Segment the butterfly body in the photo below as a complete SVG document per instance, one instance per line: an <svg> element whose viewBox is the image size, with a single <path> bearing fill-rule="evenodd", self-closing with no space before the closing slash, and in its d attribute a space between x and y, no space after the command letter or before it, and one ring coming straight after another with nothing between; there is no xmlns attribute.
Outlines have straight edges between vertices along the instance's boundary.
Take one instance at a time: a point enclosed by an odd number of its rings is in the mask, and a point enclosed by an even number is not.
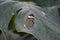
<svg viewBox="0 0 60 40"><path fill-rule="evenodd" d="M24 27L29 28L27 29L32 29L34 26L34 16L35 15L31 14L29 15L28 16L26 20L25 19Z"/></svg>

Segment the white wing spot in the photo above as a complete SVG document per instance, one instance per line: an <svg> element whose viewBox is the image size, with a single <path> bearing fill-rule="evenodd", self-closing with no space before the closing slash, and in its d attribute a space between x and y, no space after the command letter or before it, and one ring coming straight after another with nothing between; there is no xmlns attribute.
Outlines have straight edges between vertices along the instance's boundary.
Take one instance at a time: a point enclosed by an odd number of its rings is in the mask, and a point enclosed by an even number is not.
<svg viewBox="0 0 60 40"><path fill-rule="evenodd" d="M35 18L32 16L28 16L28 18Z"/></svg>
<svg viewBox="0 0 60 40"><path fill-rule="evenodd" d="M24 26L25 27L26 27L25 23Z"/></svg>

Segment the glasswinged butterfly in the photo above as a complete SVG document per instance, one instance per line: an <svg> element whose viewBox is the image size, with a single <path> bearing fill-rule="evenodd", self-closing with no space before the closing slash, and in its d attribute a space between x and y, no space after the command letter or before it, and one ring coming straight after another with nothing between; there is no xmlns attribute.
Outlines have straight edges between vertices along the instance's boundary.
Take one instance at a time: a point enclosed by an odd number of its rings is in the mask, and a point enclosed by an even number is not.
<svg viewBox="0 0 60 40"><path fill-rule="evenodd" d="M24 27L29 29L30 31L34 26L34 13L33 15L32 13L28 15L27 18L24 23Z"/></svg>

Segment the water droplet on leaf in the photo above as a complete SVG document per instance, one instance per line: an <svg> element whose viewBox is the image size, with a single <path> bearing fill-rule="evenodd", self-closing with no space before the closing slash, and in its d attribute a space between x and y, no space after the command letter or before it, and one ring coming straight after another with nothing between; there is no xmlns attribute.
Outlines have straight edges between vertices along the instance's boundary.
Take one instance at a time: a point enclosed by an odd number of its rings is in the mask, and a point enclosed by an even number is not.
<svg viewBox="0 0 60 40"><path fill-rule="evenodd" d="M14 13L11 14L14 15Z"/></svg>

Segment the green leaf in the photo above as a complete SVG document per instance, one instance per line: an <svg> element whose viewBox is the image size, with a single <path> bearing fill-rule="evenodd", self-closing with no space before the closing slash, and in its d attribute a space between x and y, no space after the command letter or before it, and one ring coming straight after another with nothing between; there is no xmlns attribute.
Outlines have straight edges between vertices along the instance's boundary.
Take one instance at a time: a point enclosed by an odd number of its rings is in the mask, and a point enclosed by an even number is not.
<svg viewBox="0 0 60 40"><path fill-rule="evenodd" d="M16 6L17 4L15 3L18 3L13 1L11 2L4 2L0 4L0 30L1 30L3 35L5 39L6 40L8 40L8 26L10 21L12 17L15 13L15 11L16 11L21 7Z"/></svg>
<svg viewBox="0 0 60 40"><path fill-rule="evenodd" d="M26 2L35 2L36 4L37 5L43 7L48 7L53 6L60 5L60 0L15 0L13 1L18 1L23 2L21 1Z"/></svg>
<svg viewBox="0 0 60 40"><path fill-rule="evenodd" d="M37 5L45 7L56 6L56 5L60 5L60 0L34 0L35 3L37 3Z"/></svg>
<svg viewBox="0 0 60 40"><path fill-rule="evenodd" d="M60 40L59 36L60 38L60 24L59 26L60 22L60 18L59 13L57 9L59 8L55 7L52 7L42 8L35 5L30 4L26 3L21 2L23 3L19 4L19 5L23 5L23 7L21 7L22 9L18 14L16 17L15 22L16 30L19 32L25 32L29 33L33 35L39 40ZM34 20L34 25L32 29L30 30L26 27L24 27L24 23L27 18L28 15L30 14L33 13L35 15Z"/></svg>
<svg viewBox="0 0 60 40"><path fill-rule="evenodd" d="M26 1L31 2L34 0L14 0L17 1L23 1L26 2L24 1L28 2Z"/></svg>
<svg viewBox="0 0 60 40"><path fill-rule="evenodd" d="M19 9L19 11L18 9L12 17L9 23L8 27L9 31L11 29L15 30L15 25L14 21L16 17L16 16L21 9Z"/></svg>

